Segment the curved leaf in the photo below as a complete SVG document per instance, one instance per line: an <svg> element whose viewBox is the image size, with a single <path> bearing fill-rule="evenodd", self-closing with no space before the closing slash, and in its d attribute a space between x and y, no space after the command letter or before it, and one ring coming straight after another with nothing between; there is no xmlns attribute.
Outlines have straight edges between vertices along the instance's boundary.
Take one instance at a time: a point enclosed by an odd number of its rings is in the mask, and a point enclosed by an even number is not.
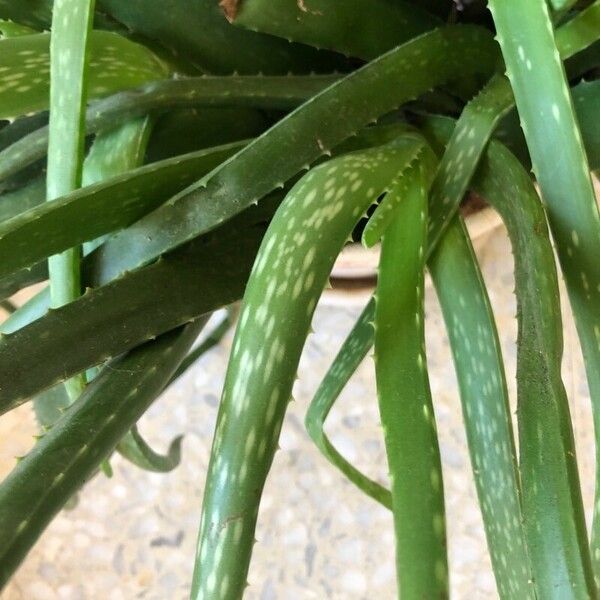
<svg viewBox="0 0 600 600"><path fill-rule="evenodd" d="M41 438L28 455L24 457L0 485L0 586L4 585L48 524L69 499L93 474L126 432L140 417L164 387L205 323L202 319L179 330L166 334L155 341L149 342L112 362L86 389L82 395L64 414L51 430Z"/></svg>
<svg viewBox="0 0 600 600"><path fill-rule="evenodd" d="M0 118L12 118L48 108L50 60L49 54L50 34L41 33L0 40L0 71L2 78L0 85ZM89 44L90 53L89 92L90 97L104 96L123 89L134 87L167 74L164 65L146 48L128 40L117 34L103 31L94 31L90 37Z"/></svg>
<svg viewBox="0 0 600 600"><path fill-rule="evenodd" d="M512 0L490 0L489 5L493 15L532 161L533 168L548 210L549 220L574 314L585 361L594 413L597 453L600 447L600 338L600 292L600 217L591 180L589 167L562 64L559 60L551 22L545 0L530 0L525 4ZM570 471L574 523L569 531L555 531L555 540L548 534L539 536L535 558L545 565L547 591L576 587L576 597L588 597L596 592L586 540L586 530L579 489L574 486L578 478L574 453L567 466ZM541 514L542 507L533 490L537 461L530 455L523 467L525 505L533 521L546 519L548 512ZM600 583L600 527L593 527L592 542L596 576ZM566 551L556 556L556 544L562 535ZM571 453L570 442L566 438L566 451ZM567 424L563 435L568 438ZM564 562L556 563L560 555Z"/></svg>
<svg viewBox="0 0 600 600"><path fill-rule="evenodd" d="M117 444L116 448L119 453L130 462L147 471L163 473L169 472L173 470L179 465L181 458L181 444L184 436L178 436L173 439L166 454L164 455L156 453L141 436L135 424L132 427Z"/></svg>
<svg viewBox="0 0 600 600"><path fill-rule="evenodd" d="M294 186L277 212L265 236L244 295L244 306L237 329L221 401L205 492L197 558L192 590L192 598L214 597L218 581L220 596L230 598L240 597L245 586L261 492L273 458L301 352L318 298L326 282L334 260L358 219L395 176L414 157L415 141L409 141L344 155L314 169Z"/></svg>
<svg viewBox="0 0 600 600"><path fill-rule="evenodd" d="M284 109L294 108L315 94L339 80L339 75L311 75L307 76L255 77L250 76L212 77L202 77L153 81L132 90L121 92L92 104L86 112L85 124L87 134L95 133L103 129L113 128L123 121L149 114L179 107L250 107ZM18 140L0 152L0 180L9 177L45 155L47 150L48 129L41 126L36 130ZM15 129L14 123L9 129Z"/></svg>
<svg viewBox="0 0 600 600"><path fill-rule="evenodd" d="M423 35L373 61L312 98L286 117L225 163L213 173L173 198L165 205L139 221L125 232L116 235L99 249L92 260L102 260L114 266L113 276L147 263L166 251L229 219L279 186L373 120L432 87L463 73L492 69L496 63L496 46L485 30L467 26L441 28ZM423 70L417 73L411 68L415 61L425 62ZM402 81L402 86L389 86L390 78ZM343 114L344 118L331 119L331 114ZM476 57L470 54L477 47Z"/></svg>

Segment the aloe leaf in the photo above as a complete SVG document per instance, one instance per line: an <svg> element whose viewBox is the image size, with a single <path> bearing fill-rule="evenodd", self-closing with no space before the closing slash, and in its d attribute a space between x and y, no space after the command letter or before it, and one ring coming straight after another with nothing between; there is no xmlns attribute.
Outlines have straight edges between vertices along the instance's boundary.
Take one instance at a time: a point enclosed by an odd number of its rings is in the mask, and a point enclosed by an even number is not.
<svg viewBox="0 0 600 600"><path fill-rule="evenodd" d="M133 426L164 387L203 326L205 321L201 320L146 344L115 360L89 385L81 396L52 428L17 465L0 486L0 585L4 585L48 524L69 499L93 474L129 428Z"/></svg>
<svg viewBox="0 0 600 600"><path fill-rule="evenodd" d="M46 200L51 201L80 187L83 161L83 115L87 97L88 37L91 30L95 0L80 2L76 0L56 0L53 9L53 25L50 46L50 102L48 156L46 183ZM51 302L53 307L59 307L72 301L81 294L80 271L80 247L73 247L49 258L48 262ZM75 400L85 387L85 376L79 375L64 383L71 399Z"/></svg>
<svg viewBox="0 0 600 600"><path fill-rule="evenodd" d="M210 171L242 147L244 142L231 144L180 156L142 167L63 195L60 199L36 207L0 224L0 253L4 257L0 269L0 278L36 263L41 259L68 248L129 225L161 204L166 198L182 189ZM97 178L97 173L92 175L88 168L89 177Z"/></svg>
<svg viewBox="0 0 600 600"><path fill-rule="evenodd" d="M452 137L441 160L440 165L432 186L430 201L430 208L432 216L430 220L429 245L435 244L445 227L451 220L464 196L485 147L499 123L514 106L514 96L509 80L505 76L496 74L492 78L474 99L470 101L462 112ZM571 21L560 28L557 33L557 46L562 58L566 59L583 50L600 38L600 0L597 1Z"/></svg>
<svg viewBox="0 0 600 600"><path fill-rule="evenodd" d="M16 2L13 0L0 0L0 18L7 19L23 24L37 30L49 28L52 17L52 12L53 0L23 0Z"/></svg>
<svg viewBox="0 0 600 600"><path fill-rule="evenodd" d="M600 64L600 41L597 41L584 50L568 60L565 65L565 68L570 81L575 82L579 81L583 78L592 79L594 71Z"/></svg>
<svg viewBox="0 0 600 600"><path fill-rule="evenodd" d="M590 170L562 65L559 59L547 6L543 0L532 0L525 5L513 1L499 2L492 0L489 5L498 31L498 38L502 49L533 166L547 208L551 227L575 319L584 356L594 415L598 453L600 434L600 335L600 264L597 259L600 254L600 218L590 175ZM576 556L576 544L583 546L585 538L585 524L578 500L573 498L578 541L573 541L567 561L559 568L552 566L553 577L548 576L548 583L555 581L559 585L576 585L580 595L595 589L588 554L582 546ZM591 544L596 576L600 583L600 531L597 524L593 527ZM548 560L548 567L554 564L551 548L544 548L545 537L541 536L540 560ZM523 476L535 481L534 462L532 460ZM574 459L570 467L576 480ZM525 503L535 501L525 493ZM596 478L600 482L600 470Z"/></svg>
<svg viewBox="0 0 600 600"><path fill-rule="evenodd" d="M224 598L240 598L245 586L261 492L275 452L278 438L300 356L318 298L326 282L335 258L359 218L394 176L409 163L418 147L412 138L377 148L344 155L313 169L294 186L278 210L265 236L244 295L244 305L236 332L219 412L205 491L196 565L193 579L192 598L212 597L218 592Z"/></svg>
<svg viewBox="0 0 600 600"><path fill-rule="evenodd" d="M597 118L597 106L600 99L600 82L595 81L591 82L583 82L572 88L572 92L578 119L582 126L583 139L592 169L600 169L600 124ZM27 271L21 271L10 276L0 279L0 298L5 298L22 288L45 279L46 275L44 266L40 264ZM518 123L514 126L511 115L505 119L497 132L500 139L505 143L509 144L510 149L519 155L524 164L529 164L525 149L522 148L520 128L517 132ZM0 196L0 215L6 209L8 216L22 212L18 206L3 205L4 200L8 201L13 195ZM30 201L34 204L40 200L37 195ZM14 199L20 198L20 193L14 192ZM436 213L434 205L430 207L431 213ZM433 225L437 230L444 227ZM369 132L367 128L361 136ZM375 130L380 130L382 126L378 126ZM26 197L29 192L23 191Z"/></svg>
<svg viewBox="0 0 600 600"><path fill-rule="evenodd" d="M117 451L130 462L147 471L163 473L169 472L173 470L179 465L181 458L181 444L184 436L178 436L172 440L165 455L159 454L152 449L142 437L139 432L135 424L130 431L126 433L116 446Z"/></svg>
<svg viewBox="0 0 600 600"><path fill-rule="evenodd" d="M44 391L33 399L33 406L37 423L44 431L48 430L58 422L64 411L73 403L68 394L64 385L58 384Z"/></svg>
<svg viewBox="0 0 600 600"><path fill-rule="evenodd" d="M593 171L600 169L600 123L597 117L597 107L600 100L600 79L589 82L583 81L572 87L571 92L584 144L590 167ZM531 170L531 161L516 110L505 117L495 133L495 137L508 147L519 159L527 169Z"/></svg>
<svg viewBox="0 0 600 600"><path fill-rule="evenodd" d="M517 295L519 306L519 338L518 367L520 439L523 453L520 461L540 460L535 466L538 477L543 477L544 505L537 510L545 524L538 530L536 524L540 521L529 516L536 506L524 505L527 545L530 550L535 585L539 588L539 598L553 592L547 589L548 581L562 576L560 571L565 552L578 557L579 547L568 547L557 531L573 532L575 521L571 515L581 514L578 482L568 464L574 455L565 393L560 378L561 339L560 311L552 249L545 231L545 216L529 177L516 160L498 142L491 142L480 172L473 182L474 189L496 207L505 220L514 249L516 259ZM475 476L486 522L486 530L495 566L506 553L493 549L503 531L497 531L491 503L485 498L491 488L489 478L498 476L485 466L499 462L495 449L488 442L478 416L480 399L490 394L489 383L494 377L473 378L471 360L464 361L458 342L470 338L463 329L467 325L458 316L447 319L453 351L460 359L455 362L460 383L464 414L475 471ZM425 131L438 146L447 143L453 128L451 120L427 119ZM366 336L346 339L345 347L353 349L353 355L367 352L372 342ZM459 295L451 291L446 282L440 297L444 312L450 311L456 302L461 306ZM539 555L541 547L536 537L545 534L554 546L547 556L552 575ZM528 420L520 414L538 408L540 415L533 422L532 432L527 430ZM374 304L372 300L360 317L364 322L374 317ZM516 500L509 497L517 489L502 486L502 490L510 494L502 502L503 506L514 505ZM489 316L483 326L489 340L496 339ZM346 360L346 354L340 353L331 369L339 369ZM512 585L504 578L504 585L498 583L508 597L512 597ZM530 494L537 484L529 479L524 479L525 492ZM503 420L505 431L509 431L510 416L504 409L504 415L497 415ZM496 380L501 381L501 359L496 357ZM511 437L506 437L500 448L512 448ZM515 184L522 193L515 197L510 190ZM514 470L506 470L504 476L515 480ZM543 297L545 305L539 305L540 289L545 290ZM482 455L484 450L492 454L484 464ZM494 403L496 410L507 404L505 400ZM456 261L449 260L447 269L456 269ZM339 379L334 391L341 389L345 382ZM469 313L470 324L477 312L472 309ZM507 564L518 571L522 562L519 558L514 567ZM537 423L544 423L541 438ZM467 394L464 385L474 385ZM474 440L479 439L479 448L473 447ZM457 329L456 323L462 323L463 330ZM476 361L477 372L483 374L480 367ZM332 404L335 398L328 398L328 405ZM438 254L436 259L439 263L443 254ZM475 339L480 337L476 330Z"/></svg>
<svg viewBox="0 0 600 600"><path fill-rule="evenodd" d="M579 0L547 0L548 3L553 10L558 14L563 14L573 7L577 2Z"/></svg>
<svg viewBox="0 0 600 600"><path fill-rule="evenodd" d="M88 186L124 174L139 167L143 162L150 135L152 131L153 120L148 117L142 117L125 122L117 128L103 131L98 133L88 154L85 158L82 177L82 186Z"/></svg>
<svg viewBox="0 0 600 600"><path fill-rule="evenodd" d="M36 320L48 312L50 304L50 299L49 288L47 287L33 296L23 304L7 319L0 324L0 333L5 334L12 333Z"/></svg>
<svg viewBox="0 0 600 600"><path fill-rule="evenodd" d="M1 19L0 22L0 39L3 39L36 33L37 31L25 25L22 25L9 20L5 20Z"/></svg>
<svg viewBox="0 0 600 600"><path fill-rule="evenodd" d="M125 24L133 33L141 33L150 38L158 41L178 55L183 55L203 71L216 74L230 74L235 72L243 74L264 74L307 73L317 70L327 72L346 67L346 61L341 57L266 35L239 29L229 24L217 2L210 0L169 0L167 5L163 0L99 0L99 6L107 13Z"/></svg>
<svg viewBox="0 0 600 600"><path fill-rule="evenodd" d="M384 232L390 225L394 219L399 206L404 203L405 198L414 195L415 179L414 168L409 171L401 173L389 186L389 190L380 202L366 224L362 234L362 243L367 247L373 247L381 238ZM418 161L418 168L428 174L435 173L437 165L437 158L423 139L423 144L415 160ZM429 181L426 186L429 191Z"/></svg>
<svg viewBox="0 0 600 600"><path fill-rule="evenodd" d="M98 134L83 164L82 182L84 186L89 185L104 178L119 174L137 166L143 161L147 141L151 128L150 118L136 120L124 124L118 129ZM63 386L57 385L41 393L33 399L33 407L39 424L46 429L52 426L59 417L64 409L71 404ZM111 477L109 461L104 461L100 467ZM87 372L88 381L95 377L97 373ZM136 439L130 439L130 445L134 443Z"/></svg>
<svg viewBox="0 0 600 600"><path fill-rule="evenodd" d="M340 75L308 75L304 76L257 76L199 77L184 79L169 79L151 82L131 90L121 92L92 104L87 110L85 124L87 134L95 133L103 129L113 128L125 120L178 107L249 107L287 109L295 107L340 79ZM9 177L33 162L44 157L47 149L48 137L48 128L41 127L0 152L0 180Z"/></svg>
<svg viewBox="0 0 600 600"><path fill-rule="evenodd" d="M504 372L495 325L485 287L466 234L457 217L443 235L428 262L448 327L459 382L465 424L481 508L500 598L535 598L535 586L524 540L520 502L520 483L515 464L515 452ZM361 315L319 387L308 409L306 422L309 433L325 457L362 490L385 506L391 508L390 492L368 478L344 459L328 440L323 430L324 421L333 404L374 341L373 325L374 305L371 301ZM475 371L461 360L473 350L473 340L478 340L478 350L483 368ZM505 508L501 515L494 509L498 504ZM494 501L489 501L490 494L494 494Z"/></svg>
<svg viewBox="0 0 600 600"><path fill-rule="evenodd" d="M305 0L301 3L294 0L246 0L227 3L228 18L237 25L318 47L336 51L346 55L370 60L398 45L442 24L440 20L424 10L399 0L392 3L385 0L348 0L342 4L331 0Z"/></svg>
<svg viewBox="0 0 600 600"><path fill-rule="evenodd" d="M49 329L37 343L45 346L47 355L61 359L53 363L42 377L34 382L30 380L27 394L19 392L20 381L10 390L6 387L7 397L0 400L6 407L16 398L19 404L28 395L34 394L52 385L68 373L74 373L106 360L105 345L108 339L110 352L118 353L189 320L194 316L215 310L240 298L248 275L249 265L254 256L263 231L261 225L270 220L282 197L279 192L267 197L257 206L245 211L213 235L205 236L170 256L176 262L158 261L152 269L132 272L119 279L115 287L105 287L110 278L104 265L84 262L84 284L90 288L103 287L88 290L85 298L59 310L60 320L56 319L54 311L47 314L49 303L47 291L42 291L3 324L0 331L11 333L40 318L38 333L31 330L33 337ZM370 128L338 148L344 152L389 142L410 129L404 123ZM86 344L88 355L86 364L82 364L82 351L65 354L61 332L76 330L81 347ZM232 263L225 263L223 272L206 268L222 250L224 256L232 255ZM0 355L3 351L8 362L13 354L13 344L23 342L18 337L0 340ZM226 283L214 281L212 289L205 289L202 283L203 278L210 279L216 276L219 281L228 275L232 280ZM178 282L180 294L174 303L171 292L172 285ZM134 308L139 302L144 311L128 310L133 297ZM101 325L95 318L102 314L106 316ZM147 292L163 300L154 302ZM112 322L116 331L109 332ZM216 238L225 245L215 244ZM200 267L198 261L208 261ZM201 257L197 253L208 252Z"/></svg>
<svg viewBox="0 0 600 600"><path fill-rule="evenodd" d="M492 310L484 283L462 219L455 217L430 257L428 264L444 316L459 384L463 415L479 502L498 591L501 598L535 598L537 585L526 544L521 504L520 481L516 466L516 455L502 357ZM514 203L520 202L523 196L519 194L514 196ZM535 209L540 214L539 202Z"/></svg>
<svg viewBox="0 0 600 600"><path fill-rule="evenodd" d="M165 205L139 221L125 232L118 234L96 251L96 258L111 264L128 254L127 260L118 269L131 269L144 264L173 247L207 231L216 224L224 222L274 189L374 119L432 87L466 72L492 69L496 60L496 48L488 33L478 27L443 27L426 34L373 61L312 98L227 161L213 173L173 198ZM415 61L424 61L427 67L415 74L412 68ZM402 80L403 86L389 86L389 77ZM341 110L345 118L332 120L329 116ZM476 58L470 51L477 47ZM112 276L116 276L122 271L116 270Z"/></svg>
<svg viewBox="0 0 600 600"><path fill-rule="evenodd" d="M41 33L0 40L0 67L2 75L2 83L0 87L0 118L12 118L48 108L50 60L49 50L50 42L50 34ZM125 89L134 87L166 75L166 68L148 49L117 34L103 31L94 31L89 40L89 97L104 96ZM112 65L113 69L107 69L107 65Z"/></svg>
<svg viewBox="0 0 600 600"><path fill-rule="evenodd" d="M86 187L105 180L113 178L139 167L143 164L148 143L154 122L153 118L147 116L123 123L120 127L99 133L95 138L92 146L84 162L82 177L82 186ZM83 254L86 255L90 253L104 241L106 237L102 236L83 244Z"/></svg>
<svg viewBox="0 0 600 600"><path fill-rule="evenodd" d="M371 347L374 339L374 316L373 311L363 311L352 330L340 349L332 365L321 382L308 408L305 419L305 425L311 438L323 455L363 492L387 508L392 509L391 493L379 483L365 476L348 461L333 445L325 433L324 428L324 423L334 403L350 378L364 358Z"/></svg>
<svg viewBox="0 0 600 600"><path fill-rule="evenodd" d="M228 305L241 298L254 257L264 233L264 221L269 219L279 198L274 196L269 209L256 207L244 215L245 226L229 226L227 230L185 246L149 266L87 293L73 302L58 309L48 311L48 293L41 293L0 326L1 331L14 331L0 338L0 414L26 401L31 397L77 373L106 361L119 354L197 317ZM93 287L96 282L92 275L85 283ZM37 361L38 368L31 370L31 360ZM27 325L28 319L40 317L40 313L45 315ZM77 346L73 347L73 339L77 339Z"/></svg>
<svg viewBox="0 0 600 600"><path fill-rule="evenodd" d="M597 107L600 102L600 80L596 80L591 82L583 82L572 88L572 95L577 115L577 119L580 124L584 144L589 163L591 169L597 171L600 169L600 121L597 117Z"/></svg>
<svg viewBox="0 0 600 600"><path fill-rule="evenodd" d="M7 122L7 125L0 130L0 149L3 150L27 135L48 124L48 111L42 111L29 116L19 117L11 122Z"/></svg>
<svg viewBox="0 0 600 600"><path fill-rule="evenodd" d="M514 99L509 82L504 76L496 74L473 100L467 104L457 123L449 143L440 161L439 167L433 182L430 197L429 245L434 246L458 209L478 164L480 158L499 121L514 107Z"/></svg>
<svg viewBox="0 0 600 600"><path fill-rule="evenodd" d="M595 0L592 4L583 10L577 13L574 17L557 29L555 36L556 44L563 59L570 57L590 46L597 41L600 35L600 1Z"/></svg>
<svg viewBox="0 0 600 600"><path fill-rule="evenodd" d="M528 227L528 237L511 235L516 265L515 271L518 312L521 316L519 326L519 358L517 370L520 459L523 493L524 522L539 598L553 597L562 589L576 597L589 597L588 592L575 586L574 581L589 576L589 559L582 502L567 397L561 380L562 334L558 286L552 249L547 237L545 215L537 200L536 192L527 174L507 152L499 149L495 154L490 153L478 177L477 186L480 193L498 207L510 232ZM519 214L516 202L505 202L509 183L523 190L520 200L530 196L529 204L536 209L529 215ZM576 572L573 566L580 562L582 571ZM506 165L504 170L499 169L500 164Z"/></svg>
<svg viewBox="0 0 600 600"><path fill-rule="evenodd" d="M427 240L427 177L423 165L418 161L403 177L408 183L405 197L395 209L393 217L383 236L376 294L375 325L375 367L379 405L390 475L396 542L396 563L399 597L416 598L448 598L448 581L443 487L440 457L424 349L424 311L423 307L425 255Z"/></svg>

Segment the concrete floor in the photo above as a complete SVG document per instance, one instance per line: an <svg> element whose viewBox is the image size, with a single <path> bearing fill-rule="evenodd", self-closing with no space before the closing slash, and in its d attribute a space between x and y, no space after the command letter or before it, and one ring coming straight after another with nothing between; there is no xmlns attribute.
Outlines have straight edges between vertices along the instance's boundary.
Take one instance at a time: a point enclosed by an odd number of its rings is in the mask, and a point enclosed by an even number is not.
<svg viewBox="0 0 600 600"><path fill-rule="evenodd" d="M85 487L75 510L64 511L54 520L2 596L6 600L93 599L187 599L201 499L220 390L231 340L231 335L161 397L142 420L141 431L158 448L163 450L174 435L185 433L182 466L168 475L148 474L115 457L113 480L98 476ZM258 541L249 575L248 600L391 599L395 597L391 515L345 481L317 452L303 429L303 416L316 387L361 308L332 306L323 301L316 312L314 328L301 362L295 396L282 434L281 447L267 484L259 518ZM427 297L428 360L442 453L447 504L451 582L453 598L475 600L497 597L486 551L465 442L454 373L437 301L429 286ZM350 459L373 476L385 481L385 459L377 412L372 361L367 358L330 416L327 428L335 445ZM505 232L500 228L478 251L497 317L513 400L516 332L511 255ZM566 314L564 376L572 406L586 506L590 508L593 489L593 440L588 393L572 320ZM27 406L0 418L0 478L13 464L12 456L24 453L35 429Z"/></svg>

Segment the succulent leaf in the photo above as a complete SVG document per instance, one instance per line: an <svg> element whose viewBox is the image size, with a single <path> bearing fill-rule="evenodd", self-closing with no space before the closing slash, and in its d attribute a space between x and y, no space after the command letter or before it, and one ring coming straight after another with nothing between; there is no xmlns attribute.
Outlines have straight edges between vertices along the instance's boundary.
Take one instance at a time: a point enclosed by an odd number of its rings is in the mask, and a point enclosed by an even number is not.
<svg viewBox="0 0 600 600"><path fill-rule="evenodd" d="M51 520L77 490L91 477L129 428L133 426L156 397L162 391L204 324L204 319L147 343L114 361L89 385L81 396L18 464L0 485L0 586L4 585Z"/></svg>
<svg viewBox="0 0 600 600"><path fill-rule="evenodd" d="M277 212L265 236L244 295L244 303L235 337L218 417L204 499L196 567L193 580L192 598L214 597L218 588L221 598L240 598L245 586L261 492L277 446L277 442L303 345L308 333L312 314L335 259L356 222L396 174L408 165L414 154L416 141L409 138L380 147L343 155L312 170L293 187Z"/></svg>
<svg viewBox="0 0 600 600"><path fill-rule="evenodd" d="M315 70L329 72L346 67L346 61L341 57L299 44L291 44L287 41L263 34L239 29L229 24L217 2L212 0L167 0L129 0L125 2L118 0L98 0L98 6L108 14L125 24L133 32L142 34L161 43L176 55L182 55L203 72L226 75L236 72L251 75L261 73L272 75L290 73L309 73Z"/></svg>
<svg viewBox="0 0 600 600"><path fill-rule="evenodd" d="M390 476L396 541L396 565L399 598L448 598L448 588L444 500L441 466L435 421L427 371L424 341L424 280L428 193L434 161L427 167L420 159L401 177L406 185L401 202L394 208L392 217L383 235L376 295L375 322L375 367L378 398Z"/></svg>
<svg viewBox="0 0 600 600"><path fill-rule="evenodd" d="M536 541L531 532L535 525L526 520L527 530L521 529L522 515L520 508L519 479L514 466L514 448L504 377L493 320L481 278L468 246L460 248L461 230L453 224L430 257L429 263L447 324L461 390L461 398L476 481L495 572L501 597L528 597L540 588L539 597L544 597L545 582L549 576L540 561L535 561L527 548ZM529 433L525 424L520 425L522 442L545 444L536 455L544 457L536 467L537 475L545 477L544 489L561 485L563 491L544 495L546 512L551 513L554 525L560 519L551 504L556 500L567 505L572 501L568 478L571 474L564 464L572 456L569 423L565 416L566 399L560 378L560 345L556 345L560 319L556 279L552 250L545 228L545 216L529 177L516 160L498 142L491 142L473 185L501 214L508 228L516 258L517 294L519 305L519 324L518 381L521 406L543 405L544 429L550 437L560 424L560 438L549 440L537 438L539 432ZM311 405L312 421L323 423L318 406L330 408L357 364L373 343L373 333L366 325L374 319L375 306L372 300L360 317L361 327L356 326L344 344ZM447 144L453 128L451 121L430 119L425 130L437 146ZM494 508L498 502L507 509L505 528L511 529L509 549L502 527L498 528ZM481 364L474 370L466 350L472 351L477 339L493 354L479 352ZM494 483L499 473L514 484L499 487ZM548 289L544 296L545 306L540 306L538 289ZM503 499L493 503L488 498L491 489ZM570 523L572 507L559 513ZM557 544L553 558L560 562L561 545ZM550 411L546 400L554 399L557 411ZM530 282L532 274L539 275L540 282ZM461 293L457 293L452 281L459 282ZM312 431L312 437L324 436L322 431ZM538 357L542 364L532 364L531 357ZM544 328L530 327L532 323L544 323ZM514 184L520 191L519 195L511 194ZM363 488L355 473L353 482ZM540 532L552 531L547 523ZM578 487L574 486L576 500Z"/></svg>
<svg viewBox="0 0 600 600"><path fill-rule="evenodd" d="M545 0L531 0L525 4L519 2L490 0L489 5L496 27L533 166L548 212L549 220L570 299L584 356L594 415L597 453L600 446L600 364L600 280L600 218L590 174L590 170L563 67L557 49L551 20ZM554 584L560 588L576 586L578 595L595 594L595 587L600 581L600 528L596 517L591 543L597 582L593 581L590 565L590 556L583 547L586 538L585 525L575 485L578 476L571 463L575 516L576 538L568 541L564 564L555 565L555 547L560 537L555 538L554 545L544 546L549 536L540 540L539 561L547 561L549 591ZM531 501L535 521L546 517L535 512L536 501L525 492L525 505ZM535 460L528 464L523 476L533 482ZM600 483L596 491L600 498ZM600 470L596 479L600 482Z"/></svg>
<svg viewBox="0 0 600 600"><path fill-rule="evenodd" d="M346 55L369 60L443 23L437 18L416 6L401 1L387 2L383 0L348 0L342 4L331 0L305 0L301 3L294 0L245 0L241 2L234 2L236 8L229 11L228 18L237 25L317 47L336 51Z"/></svg>
<svg viewBox="0 0 600 600"><path fill-rule="evenodd" d="M231 307L227 309L225 316L221 320L209 333L183 360L174 374L172 381L180 377L201 357L208 351L219 343L227 333L233 324L233 315L236 311Z"/></svg>
<svg viewBox="0 0 600 600"><path fill-rule="evenodd" d="M37 31L25 25L22 25L9 20L0 19L0 39L3 39L36 33Z"/></svg>
<svg viewBox="0 0 600 600"><path fill-rule="evenodd" d="M352 465L333 445L324 431L324 423L333 405L349 380L367 354L374 342L374 310L365 310L361 314L320 384L308 408L305 419L305 425L311 438L323 455L363 492L387 508L392 509L392 501L390 491L377 482L367 477Z"/></svg>
<svg viewBox="0 0 600 600"><path fill-rule="evenodd" d="M465 72L493 69L497 61L496 45L480 27L442 27L419 37L380 57L321 92L283 119L229 160L213 173L173 198L165 205L139 221L125 232L116 235L95 253L97 258L111 263L113 258L128 255L127 269L132 269L147 263L171 248L203 233L218 224L226 221L279 186L370 122L430 88ZM412 68L415 61L423 61L427 67L416 76ZM389 77L404 81L402 86L389 86ZM342 110L345 118L332 120L330 116ZM477 47L477 57L471 57L469 49Z"/></svg>
<svg viewBox="0 0 600 600"><path fill-rule="evenodd" d="M146 471L164 473L172 471L179 465L181 458L181 444L184 436L178 436L172 440L166 454L162 455L153 450L143 438L138 430L137 425L134 425L123 437L118 443L116 448L119 453L131 463Z"/></svg>
<svg viewBox="0 0 600 600"><path fill-rule="evenodd" d="M50 103L47 174L46 179L46 200L51 201L80 187L83 161L83 115L87 98L88 41L92 25L95 0L56 0L53 7L52 32L50 42ZM52 307L58 307L71 302L81 294L80 269L80 247L73 247L48 258L48 269ZM84 389L86 382L84 375L78 375L64 383L70 399L75 400ZM26 57L22 62L32 64ZM18 56L29 56L21 51ZM28 85L24 85L25 91L30 89Z"/></svg>
<svg viewBox="0 0 600 600"><path fill-rule="evenodd" d="M0 40L0 66L2 70L3 80L0 86L0 118L12 118L48 108L50 60L49 52L50 34L40 33ZM125 89L134 87L167 74L164 65L146 48L115 33L100 31L94 31L89 40L90 61L89 84L89 97L103 96ZM109 65L115 66L112 70L105 69Z"/></svg>
<svg viewBox="0 0 600 600"><path fill-rule="evenodd" d="M91 185L65 194L59 199L38 206L0 224L0 253L4 259L0 268L0 278L36 263L46 257L78 244L126 227L159 206L165 199L183 189L211 171L246 144L236 142L143 166L95 183L102 171L111 168L110 164L100 166L92 154L93 163L88 165L86 182ZM115 153L114 158L117 165L126 166L119 155ZM128 130L123 135L130 136Z"/></svg>
<svg viewBox="0 0 600 600"><path fill-rule="evenodd" d="M291 109L340 79L340 75L309 75L305 76L242 76L212 77L207 76L183 79L169 79L153 81L130 90L120 92L91 104L86 113L85 122L86 134L96 133L101 130L114 128L124 121L170 109L188 107L255 107L263 109ZM3 143L0 155L0 181L15 174L28 165L44 157L47 151L48 131L46 127L41 126L8 147Z"/></svg>
<svg viewBox="0 0 600 600"><path fill-rule="evenodd" d="M30 27L36 30L47 29L50 25L52 17L52 10L53 0L29 0L21 2L14 2L14 0L0 0L0 18L10 20Z"/></svg>
<svg viewBox="0 0 600 600"><path fill-rule="evenodd" d="M49 297L47 291L41 292L0 326L0 330L14 332L0 338L0 414L26 401L32 396L79 372L99 364L123 352L195 318L228 305L241 298L252 263L264 232L264 224L274 212L272 204L267 213L265 202L262 213L258 206L244 215L247 224L239 229L230 227L206 239L187 245L149 266L136 271L88 293L64 307L48 311ZM92 272L84 282L94 285L94 276ZM31 370L29 360L36 360L39 368ZM72 339L77 339L77 347L73 345Z"/></svg>

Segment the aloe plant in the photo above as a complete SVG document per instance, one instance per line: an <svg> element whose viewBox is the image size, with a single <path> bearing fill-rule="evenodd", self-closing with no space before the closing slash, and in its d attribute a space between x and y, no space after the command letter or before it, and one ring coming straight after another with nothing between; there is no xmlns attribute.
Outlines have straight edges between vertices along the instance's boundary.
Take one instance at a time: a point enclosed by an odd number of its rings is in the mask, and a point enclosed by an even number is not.
<svg viewBox="0 0 600 600"><path fill-rule="evenodd" d="M424 276L428 270L441 305L459 384L464 426L498 594L502 598L597 598L600 590L599 491L590 537L585 520L567 396L561 377L562 333L554 243L578 329L594 411L596 447L600 449L600 220L590 174L600 169L599 86L600 0L497 0L466 2L283 0L204 0L136 1L0 0L0 301L7 318L0 324L0 414L32 400L43 435L0 485L0 585L6 584L53 517L77 494L86 502L84 482L101 470L108 474L113 451L150 472L170 472L182 459L179 435L164 456L150 448L135 424L163 390L224 336L233 319L232 304L242 300L220 406L201 508L197 554L190 558L191 598L238 600L244 594L261 500L313 314L339 252L355 239L380 248L380 265L374 293L320 385L306 416L307 431L327 460L362 491L392 512L398 596L408 600L449 597L453 575L447 571L445 496L430 380L424 345ZM519 334L517 349L517 430L513 432L503 360L487 291L459 207L472 191L501 214L513 247ZM336 449L323 430L329 410L372 345L377 393L390 485L369 479ZM229 306L227 315L200 344L191 348L211 314ZM13 294L43 280L49 284L21 305Z"/></svg>

